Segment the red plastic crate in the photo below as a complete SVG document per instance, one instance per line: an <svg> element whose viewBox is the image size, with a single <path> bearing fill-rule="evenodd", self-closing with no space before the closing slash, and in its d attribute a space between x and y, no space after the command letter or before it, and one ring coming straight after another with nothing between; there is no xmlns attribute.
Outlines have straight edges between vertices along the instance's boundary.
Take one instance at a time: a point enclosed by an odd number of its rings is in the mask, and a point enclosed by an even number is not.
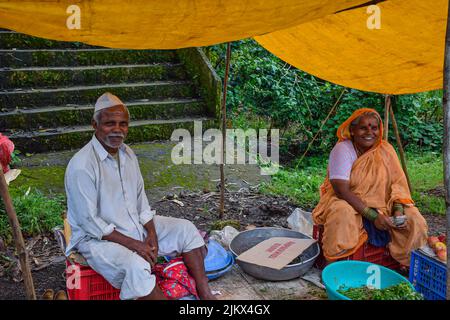
<svg viewBox="0 0 450 320"><path fill-rule="evenodd" d="M364 261L378 264L394 270L398 270L400 268L400 264L395 260L391 256L388 247L375 247L367 242L359 248L356 252L349 256L338 260L353 260ZM323 225L314 225L313 230L313 238L318 241L320 248L322 248L322 243ZM326 260L323 255L321 250L319 257L316 259L315 266L320 269L323 269L326 265Z"/></svg>
<svg viewBox="0 0 450 320"><path fill-rule="evenodd" d="M78 269L68 268L72 264L68 261L66 261L66 272L68 300L119 300L120 290L115 288L109 283L99 274L89 267L74 263L73 266ZM74 282L72 277L77 271L79 270L78 288L70 288Z"/></svg>

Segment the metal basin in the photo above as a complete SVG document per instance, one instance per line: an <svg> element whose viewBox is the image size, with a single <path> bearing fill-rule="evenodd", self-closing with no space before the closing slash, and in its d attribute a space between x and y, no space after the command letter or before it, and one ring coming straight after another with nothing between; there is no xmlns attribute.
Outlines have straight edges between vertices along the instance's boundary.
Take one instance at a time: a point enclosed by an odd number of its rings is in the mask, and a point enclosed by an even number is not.
<svg viewBox="0 0 450 320"><path fill-rule="evenodd" d="M240 261L236 259L236 263L247 273L259 279L274 281L280 281L293 279L304 275L313 265L320 252L318 243L314 243L300 255L300 262L295 264L290 264L280 270L273 269L268 267L261 266L246 262ZM281 228L263 227L241 232L232 240L229 246L231 252L236 256L237 256L254 246L263 241L273 237L289 237L303 239L312 239L309 236L293 230Z"/></svg>

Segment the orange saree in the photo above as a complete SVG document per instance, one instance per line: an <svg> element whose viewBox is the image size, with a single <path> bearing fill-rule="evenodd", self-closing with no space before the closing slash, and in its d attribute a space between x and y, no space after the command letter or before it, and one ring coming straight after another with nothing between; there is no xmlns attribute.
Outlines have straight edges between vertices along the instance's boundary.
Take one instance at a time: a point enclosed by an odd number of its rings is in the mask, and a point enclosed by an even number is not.
<svg viewBox="0 0 450 320"><path fill-rule="evenodd" d="M391 241L388 246L392 257L403 265L409 265L410 252L426 243L427 233L427 223L412 201L406 178L394 149L387 141L382 140L382 128L381 119L377 113L380 120L380 132L379 139L371 149L360 156L353 164L349 181L351 190L356 195L369 207L376 208L386 215L391 216L394 202L401 202L404 206L404 213L407 217L407 227L403 229L390 229ZM332 261L346 257L354 253L368 238L363 226L362 217L350 204L336 196L327 175L325 180L321 187L320 201L313 211L314 222L324 226L323 241L323 254L327 260ZM361 115L367 112L377 112L372 109L359 109L339 127L338 134L339 142L350 138L349 129L351 122Z"/></svg>

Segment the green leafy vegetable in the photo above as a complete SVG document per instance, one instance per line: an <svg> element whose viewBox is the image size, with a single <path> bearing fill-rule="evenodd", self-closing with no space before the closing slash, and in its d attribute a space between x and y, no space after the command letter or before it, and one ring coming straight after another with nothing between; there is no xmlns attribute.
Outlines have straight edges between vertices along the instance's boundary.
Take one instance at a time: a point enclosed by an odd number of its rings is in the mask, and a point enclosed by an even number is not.
<svg viewBox="0 0 450 320"><path fill-rule="evenodd" d="M399 284L387 287L383 289L376 289L366 286L354 288L346 288L345 286L341 286L337 291L339 293L353 300L423 300L423 296L419 293L413 290L405 281Z"/></svg>

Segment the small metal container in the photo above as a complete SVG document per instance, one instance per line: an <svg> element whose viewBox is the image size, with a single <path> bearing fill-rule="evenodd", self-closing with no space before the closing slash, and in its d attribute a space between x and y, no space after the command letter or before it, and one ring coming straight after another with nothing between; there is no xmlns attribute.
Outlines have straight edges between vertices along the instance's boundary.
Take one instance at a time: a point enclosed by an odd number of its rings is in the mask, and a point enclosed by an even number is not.
<svg viewBox="0 0 450 320"><path fill-rule="evenodd" d="M393 222L395 226L399 226L403 224L404 224L407 219L406 215L404 215L400 216L392 217L392 222Z"/></svg>
<svg viewBox="0 0 450 320"><path fill-rule="evenodd" d="M246 262L240 261L236 259L236 263L247 273L259 279L274 281L280 281L293 279L304 275L313 265L320 252L320 249L318 243L314 243L299 256L301 262L293 264L290 264L279 270L274 269ZM308 236L299 232L288 229L269 227L263 227L241 232L230 243L229 248L235 257L253 247L263 241L273 237L289 237L301 239L312 239Z"/></svg>

